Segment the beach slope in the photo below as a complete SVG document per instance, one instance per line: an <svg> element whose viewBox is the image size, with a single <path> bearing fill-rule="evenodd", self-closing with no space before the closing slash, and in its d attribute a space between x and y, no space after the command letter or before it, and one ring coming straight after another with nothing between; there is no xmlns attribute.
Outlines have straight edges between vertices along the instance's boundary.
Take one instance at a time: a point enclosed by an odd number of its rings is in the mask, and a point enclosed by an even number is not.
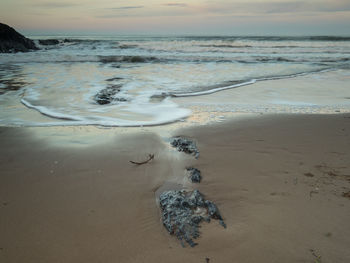
<svg viewBox="0 0 350 263"><path fill-rule="evenodd" d="M173 150L158 135L151 133L141 133L134 135L116 135L109 143L82 147L55 146L48 140L41 139L28 128L0 128L0 261L9 263L18 262L75 262L206 262L206 257L211 262L258 262L262 263L281 262L349 262L350 219L350 116L341 114L328 115L263 115L216 125L201 126L177 131L174 135L183 135L196 140L200 155L198 160ZM164 186L184 184L188 188L197 188L209 199L216 203L227 225L226 229L222 228L217 221L202 224L198 246L182 248L180 242L174 237L169 235L162 225L158 206L156 202L156 192ZM192 184L184 180L185 168L190 165L201 170L203 178L201 184ZM151 153L155 155L155 159L143 165L134 165L128 161L141 161ZM104 131L110 134L114 129Z"/></svg>

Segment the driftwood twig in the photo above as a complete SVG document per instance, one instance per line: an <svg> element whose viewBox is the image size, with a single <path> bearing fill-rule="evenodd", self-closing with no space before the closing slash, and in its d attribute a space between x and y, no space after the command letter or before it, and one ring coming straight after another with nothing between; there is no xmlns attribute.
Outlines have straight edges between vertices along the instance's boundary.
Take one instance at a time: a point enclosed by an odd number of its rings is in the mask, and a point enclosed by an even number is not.
<svg viewBox="0 0 350 263"><path fill-rule="evenodd" d="M149 154L148 156L150 157L145 161L141 162L129 161L134 164L139 165L145 164L154 159L154 154Z"/></svg>

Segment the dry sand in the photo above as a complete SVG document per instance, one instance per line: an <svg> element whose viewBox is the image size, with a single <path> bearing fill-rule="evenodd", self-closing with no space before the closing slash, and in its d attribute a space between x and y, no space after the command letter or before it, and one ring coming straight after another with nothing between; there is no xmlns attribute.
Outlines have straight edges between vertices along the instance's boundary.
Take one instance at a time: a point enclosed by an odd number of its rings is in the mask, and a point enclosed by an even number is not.
<svg viewBox="0 0 350 263"><path fill-rule="evenodd" d="M342 195L350 192L350 115L333 115L273 115L256 117L217 125L205 126L177 131L176 135L186 135L196 140L200 151L199 159L173 151L158 135L151 133L140 133L136 135L121 135L104 144L76 148L64 146L52 146L49 140L41 139L33 135L30 129L20 128L0 128L0 263L60 262L68 263L93 262L205 262L208 257L211 263L220 262L279 262L350 263L350 199ZM183 248L175 237L169 235L161 224L159 209L155 200L155 193L161 189L175 187L183 183L187 188L196 187L209 199L217 204L227 225L227 229L222 228L217 221L202 224L199 246ZM202 171L203 181L198 185L194 185L183 179L187 165L193 165ZM132 165L129 160L142 161L149 153L155 153L155 160L140 166ZM106 131L110 136L111 130Z"/></svg>

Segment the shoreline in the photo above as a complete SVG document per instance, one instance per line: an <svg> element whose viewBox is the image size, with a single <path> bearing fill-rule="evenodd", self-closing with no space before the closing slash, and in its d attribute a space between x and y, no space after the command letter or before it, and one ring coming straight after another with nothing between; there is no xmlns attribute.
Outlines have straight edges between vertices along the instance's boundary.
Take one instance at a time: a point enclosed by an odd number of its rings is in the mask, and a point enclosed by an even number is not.
<svg viewBox="0 0 350 263"><path fill-rule="evenodd" d="M9 95L3 101L1 120L3 126L47 127L65 127L74 126L79 127L94 126L100 123L102 127L109 128L137 128L144 127L148 129L157 131L158 127L163 126L172 130L188 126L220 122L225 119L230 119L238 115L251 114L297 113L308 114L350 113L350 91L346 88L350 80L349 70L339 69L340 70L305 75L287 79L281 79L260 81L244 87L222 90L216 93L191 97L178 97L166 98L172 106L183 112L192 112L186 117L177 119L166 117L166 112L162 116L162 120L152 120L142 121L142 114L129 112L131 120L124 120L124 126L114 126L110 121L104 122L95 122L84 119L79 119L79 116L56 113L55 117L73 119L77 117L77 121L66 121L52 118L45 116L46 110L42 113L36 109L28 109L24 100L20 100L15 96ZM47 114L52 117L53 112Z"/></svg>
<svg viewBox="0 0 350 263"><path fill-rule="evenodd" d="M1 128L0 168L2 172L0 178L0 223L1 227L0 244L0 260L6 262L84 262L88 261L119 262L186 262L205 262L206 256L213 262L314 262L318 257L324 262L347 262L350 258L347 245L350 241L349 223L350 207L349 199L344 194L350 191L350 168L348 163L350 152L350 114L317 115L297 114L263 115L201 126L184 127L179 130L171 130L172 136L180 135L195 139L200 153L199 160L176 151L154 131L148 129L136 131L132 134L121 133L113 129L99 129L99 134L92 132L91 137L107 137L94 145L85 140L92 129L73 129L76 136L87 143L82 147L61 143L71 135L58 131L53 137L54 129L45 137L38 134L31 128ZM175 237L168 234L161 223L159 209L155 200L157 192L177 186L189 189L198 189L209 199L216 203L227 225L227 229L223 229L215 220L209 224L201 223L199 245L193 248L183 248ZM203 178L201 184L193 184L184 179L187 166L192 166L201 170ZM154 160L142 166L131 165L129 161L142 161L150 152L155 154Z"/></svg>

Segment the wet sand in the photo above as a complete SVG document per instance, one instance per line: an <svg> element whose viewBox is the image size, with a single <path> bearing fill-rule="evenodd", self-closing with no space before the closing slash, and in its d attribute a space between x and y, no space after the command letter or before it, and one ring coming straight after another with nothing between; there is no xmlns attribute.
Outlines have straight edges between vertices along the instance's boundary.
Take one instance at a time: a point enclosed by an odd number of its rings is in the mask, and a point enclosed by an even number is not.
<svg viewBox="0 0 350 263"><path fill-rule="evenodd" d="M36 137L30 128L0 128L0 262L75 262L205 262L208 257L211 263L220 262L323 262L341 263L350 261L349 245L350 241L350 199L342 195L350 192L350 115L264 115L218 124L177 130L173 135L184 135L196 140L200 153L199 159L174 151L157 134L141 132L131 135L111 135L115 129L105 130L105 134L114 138L106 143L79 147L53 145L49 138ZM227 225L226 229L222 228L217 221L202 224L198 246L182 248L179 241L167 233L160 220L160 215L155 196L159 189L178 187L179 183L188 188L197 188L209 199L217 204ZM185 167L192 165L201 170L203 178L201 184L192 184L185 179ZM141 166L132 165L129 161L143 161L149 153L155 154L154 160Z"/></svg>

